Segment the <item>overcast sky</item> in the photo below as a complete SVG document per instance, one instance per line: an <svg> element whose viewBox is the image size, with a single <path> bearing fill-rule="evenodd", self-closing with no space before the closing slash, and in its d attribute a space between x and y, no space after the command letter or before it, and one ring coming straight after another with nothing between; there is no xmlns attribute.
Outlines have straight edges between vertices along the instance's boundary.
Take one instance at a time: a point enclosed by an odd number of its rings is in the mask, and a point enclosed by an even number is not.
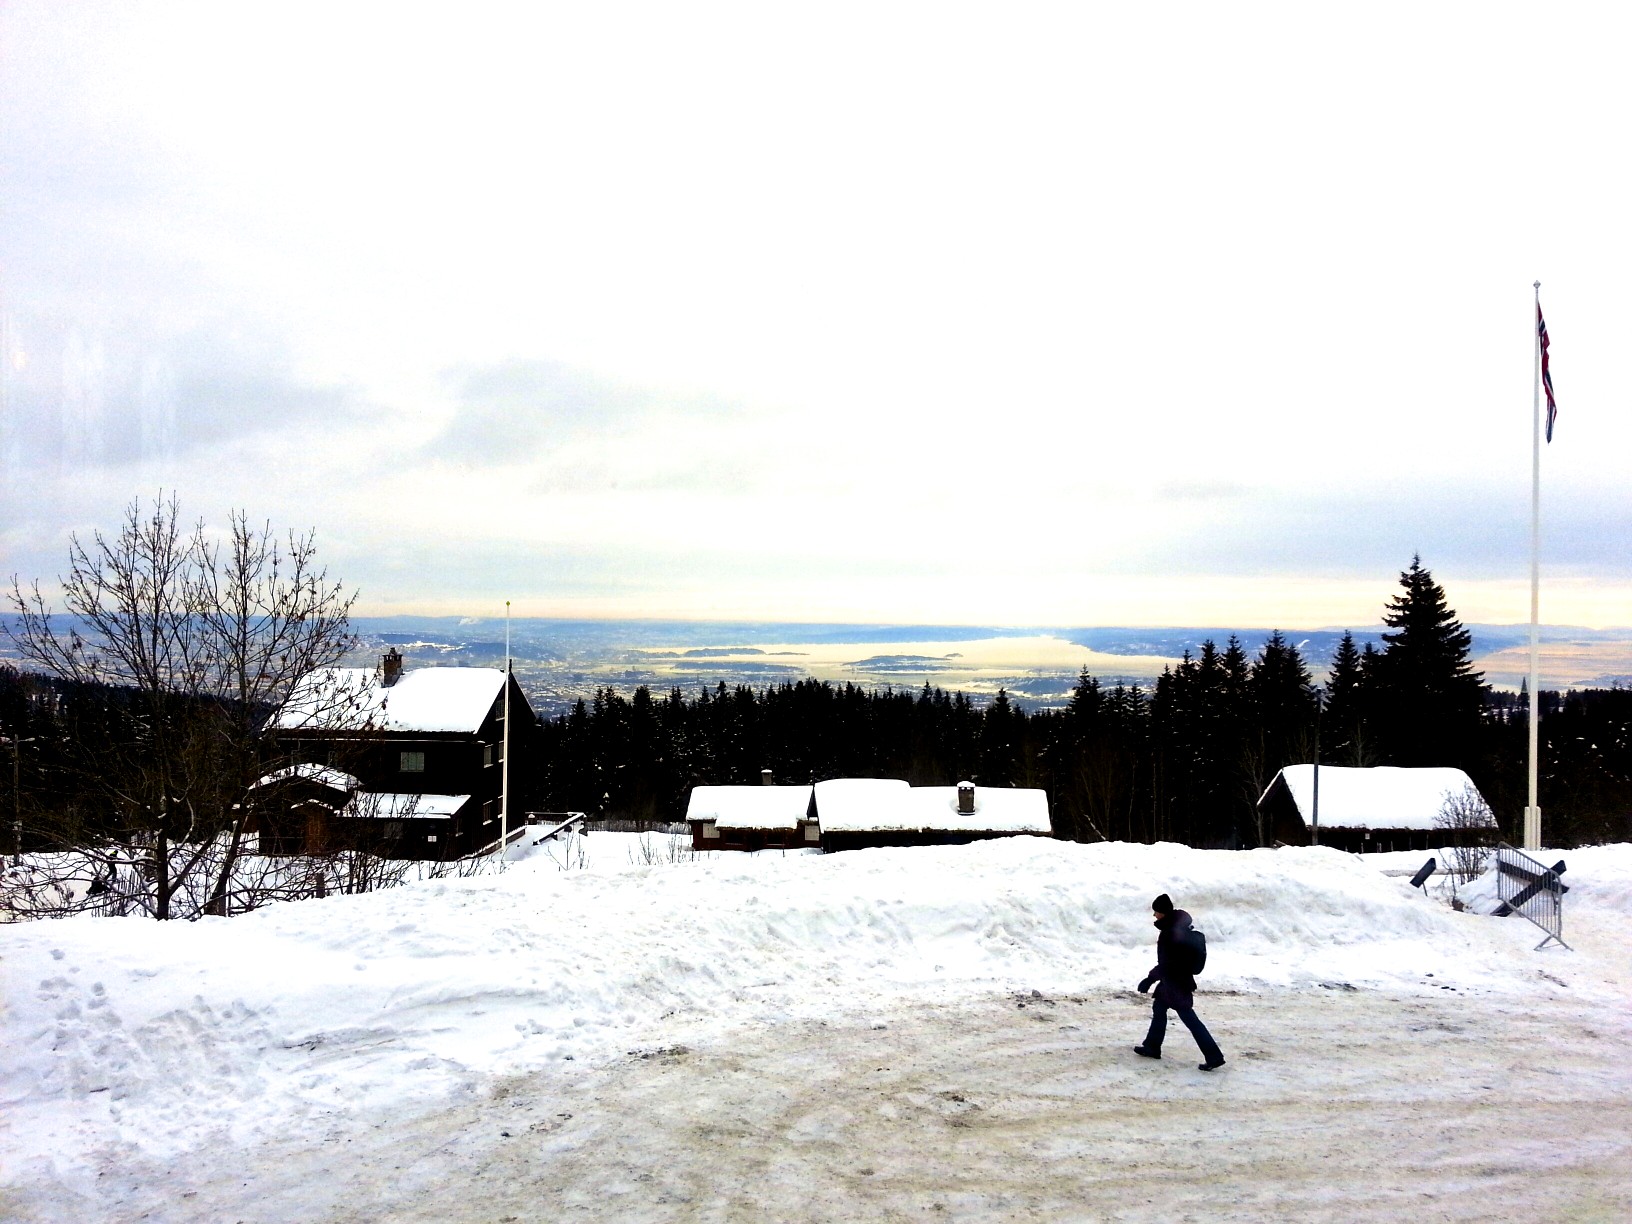
<svg viewBox="0 0 1632 1224"><path fill-rule="evenodd" d="M231 508L316 534L332 572L361 588L363 612L613 615L1010 624L1371 625L1416 551L1467 621L1528 620L1533 281L1541 279L1561 416L1543 460L1544 621L1632 625L1632 354L1629 19L1611 5L611 5L248 5L28 1L0 5L0 314L3 318L2 569L48 580L63 568L69 533L113 527L129 499L176 490L187 515L221 522Z"/></svg>

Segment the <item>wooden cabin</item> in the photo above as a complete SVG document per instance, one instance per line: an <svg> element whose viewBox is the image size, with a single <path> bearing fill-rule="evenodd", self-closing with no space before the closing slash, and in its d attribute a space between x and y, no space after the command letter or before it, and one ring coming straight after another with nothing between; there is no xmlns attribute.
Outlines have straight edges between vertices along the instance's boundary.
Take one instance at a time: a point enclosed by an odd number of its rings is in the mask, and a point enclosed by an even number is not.
<svg viewBox="0 0 1632 1224"><path fill-rule="evenodd" d="M323 836L298 838L282 828L271 830L268 846L356 845L393 858L442 859L462 857L495 842L499 837L503 781L505 694L508 684L511 724L511 816L517 822L523 806L515 798L531 790L533 761L523 747L531 742L536 718L513 676L498 668L444 667L406 669L394 648L386 653L379 668L326 668L304 677L266 728L273 750L295 766L320 766L340 771L357 781L345 804L322 818ZM320 810L308 807L308 815L315 820Z"/></svg>
<svg viewBox="0 0 1632 1224"><path fill-rule="evenodd" d="M898 779L850 778L825 780L810 786L700 786L693 789L687 814L696 850L743 850L811 848L833 851L879 846L940 845L1017 835L1052 835L1046 795L1042 790L976 787L970 782L954 787L912 787Z"/></svg>
<svg viewBox="0 0 1632 1224"><path fill-rule="evenodd" d="M1017 835L1053 836L1046 792L1039 789L978 787L968 781L945 787L911 787L903 781L884 779L831 779L814 784L814 804L823 850L834 851L886 846L949 845Z"/></svg>
<svg viewBox="0 0 1632 1224"><path fill-rule="evenodd" d="M692 788L686 818L692 832L694 850L752 850L775 848L788 849L814 847L819 844L819 832L811 807L811 785L775 785L767 782L761 785L705 785Z"/></svg>
<svg viewBox="0 0 1632 1224"><path fill-rule="evenodd" d="M362 850L387 858L436 859L445 857L444 844L458 829L480 827L472 795L379 793L361 790L359 780L333 767L302 763L276 771L254 782L246 799L250 809L249 829L258 835L257 851L266 856L319 855L344 850Z"/></svg>
<svg viewBox="0 0 1632 1224"><path fill-rule="evenodd" d="M244 801L250 812L246 827L258 837L258 853L275 856L324 853L338 833L336 816L345 809L360 786L359 780L344 771L324 765L303 763L287 766L262 777L250 786Z"/></svg>
<svg viewBox="0 0 1632 1224"><path fill-rule="evenodd" d="M1319 766L1318 843L1353 852L1426 850L1473 838L1495 839L1496 822L1465 771L1448 767L1357 767ZM1298 763L1281 769L1256 804L1272 840L1289 845L1307 845L1314 841L1316 816L1315 765ZM1446 828L1440 815L1448 799L1459 797L1470 791L1489 823L1461 829Z"/></svg>

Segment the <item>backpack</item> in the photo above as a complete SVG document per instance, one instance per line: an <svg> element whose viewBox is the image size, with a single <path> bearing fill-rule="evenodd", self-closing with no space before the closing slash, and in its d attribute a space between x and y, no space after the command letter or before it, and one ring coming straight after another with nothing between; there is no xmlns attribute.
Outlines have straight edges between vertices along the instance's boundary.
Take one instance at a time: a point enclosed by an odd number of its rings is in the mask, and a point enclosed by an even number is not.
<svg viewBox="0 0 1632 1224"><path fill-rule="evenodd" d="M1186 967L1192 976L1199 976L1204 970L1207 954L1205 935L1201 930L1191 927L1178 939L1178 945L1183 951L1187 962Z"/></svg>

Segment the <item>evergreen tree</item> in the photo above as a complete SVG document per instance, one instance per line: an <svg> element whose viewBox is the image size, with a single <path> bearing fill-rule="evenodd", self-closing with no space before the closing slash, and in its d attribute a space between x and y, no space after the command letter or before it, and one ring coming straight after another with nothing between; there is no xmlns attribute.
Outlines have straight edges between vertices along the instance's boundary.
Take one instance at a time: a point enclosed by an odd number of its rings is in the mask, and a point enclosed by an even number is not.
<svg viewBox="0 0 1632 1224"><path fill-rule="evenodd" d="M1083 668L1059 726L1060 732L1047 751L1052 810L1056 813L1056 825L1077 841L1109 840L1104 819L1104 787L1107 780L1105 766L1111 739L1104 724L1105 699L1097 679Z"/></svg>
<svg viewBox="0 0 1632 1224"><path fill-rule="evenodd" d="M1250 699L1252 668L1245 650L1238 637L1232 634L1220 659L1220 663L1223 669L1222 692L1225 708L1232 710L1243 710Z"/></svg>
<svg viewBox="0 0 1632 1224"><path fill-rule="evenodd" d="M1314 687L1300 651L1277 630L1272 633L1253 665L1250 684L1253 713L1273 743L1281 765L1289 762L1292 754L1304 748L1300 742L1309 726L1314 712Z"/></svg>
<svg viewBox="0 0 1632 1224"><path fill-rule="evenodd" d="M1198 665L1187 648L1177 666L1164 669L1155 684L1151 705L1152 772L1153 776L1152 840L1190 841L1190 816L1194 803L1196 764L1198 758L1196 700Z"/></svg>
<svg viewBox="0 0 1632 1224"><path fill-rule="evenodd" d="M1104 703L1099 681L1083 667L1067 708L1072 721L1083 735L1091 734L1096 728Z"/></svg>
<svg viewBox="0 0 1632 1224"><path fill-rule="evenodd" d="M1157 837L1198 845L1227 845L1237 834L1243 818L1239 772L1243 718L1247 713L1245 696L1246 656L1235 641L1221 654L1211 639L1201 643L1199 655L1193 659L1187 650L1179 665L1159 678L1150 710Z"/></svg>
<svg viewBox="0 0 1632 1224"><path fill-rule="evenodd" d="M1368 738L1365 727L1365 662L1351 632L1346 630L1334 654L1325 690L1325 708L1322 720L1320 749L1323 761L1346 766L1363 766L1370 763L1366 758L1365 745Z"/></svg>
<svg viewBox="0 0 1632 1224"><path fill-rule="evenodd" d="M1016 784L1021 758L1020 729L1020 716L1011 703L1005 690L1001 688L985 711L981 724L980 743L980 771L977 781L984 786L1011 786Z"/></svg>
<svg viewBox="0 0 1632 1224"><path fill-rule="evenodd" d="M1257 802L1281 767L1311 759L1313 751L1314 688L1300 651L1277 629L1268 638L1252 666L1249 690L1251 708L1242 717L1241 798L1247 809L1243 813L1243 829L1250 827L1261 845L1267 833L1259 824Z"/></svg>
<svg viewBox="0 0 1632 1224"><path fill-rule="evenodd" d="M1472 668L1469 652L1472 638L1448 604L1443 589L1415 556L1410 567L1400 575L1402 591L1389 601L1383 619L1392 632L1383 633L1385 647L1376 667L1383 737L1392 763L1410 766L1444 765L1467 766L1475 756L1484 693L1483 676Z"/></svg>

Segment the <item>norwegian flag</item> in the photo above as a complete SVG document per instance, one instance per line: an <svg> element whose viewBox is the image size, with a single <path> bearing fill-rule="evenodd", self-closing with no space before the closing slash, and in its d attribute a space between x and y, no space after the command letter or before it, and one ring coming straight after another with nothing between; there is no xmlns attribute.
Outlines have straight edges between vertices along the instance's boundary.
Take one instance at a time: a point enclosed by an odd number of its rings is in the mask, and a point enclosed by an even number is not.
<svg viewBox="0 0 1632 1224"><path fill-rule="evenodd" d="M1547 407L1545 430L1546 441L1551 442L1557 411L1549 364L1549 340L1546 326L1538 299L1537 306L1537 329L1540 357L1541 380L1546 393Z"/></svg>

